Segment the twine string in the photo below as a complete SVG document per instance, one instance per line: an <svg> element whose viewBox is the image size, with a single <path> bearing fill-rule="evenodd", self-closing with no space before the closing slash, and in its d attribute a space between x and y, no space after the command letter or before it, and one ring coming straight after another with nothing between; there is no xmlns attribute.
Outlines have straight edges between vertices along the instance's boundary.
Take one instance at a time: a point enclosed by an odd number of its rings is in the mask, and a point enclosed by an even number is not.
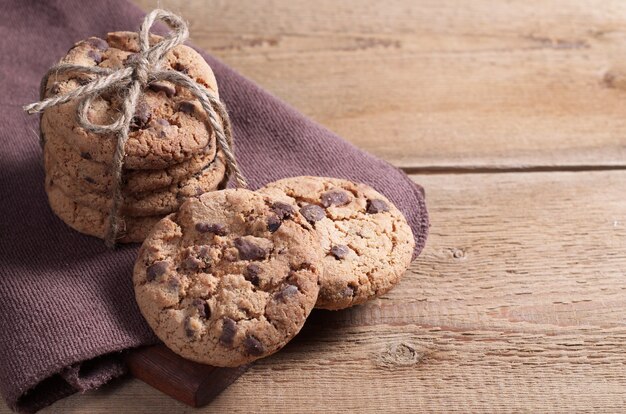
<svg viewBox="0 0 626 414"><path fill-rule="evenodd" d="M190 91L200 102L207 115L208 121L216 136L216 141L226 160L227 174L234 176L237 187L247 188L247 183L238 166L233 150L233 136L231 123L226 108L214 93L185 74L176 71L160 70L160 63L168 52L185 41L189 34L187 25L181 17L164 10L156 9L145 16L138 33L140 50L132 59L127 59L125 67L118 70L69 64L59 64L49 69L43 78L40 87L40 101L24 106L23 109L30 114L38 113L50 107L63 104L79 98L77 108L77 123L87 131L99 134L116 134L117 140L112 162L113 187L112 192L112 205L109 217L109 223L105 240L107 246L113 247L124 224L119 212L123 203L122 183L123 163L130 125L140 96L151 81L165 80L179 85ZM120 91L123 97L122 106L119 117L108 124L95 124L90 121L88 115L92 102L104 93L114 89ZM57 76L68 73L86 74L94 77L90 82L62 95L57 95L44 99L48 80L53 75ZM169 33L150 47L150 29L157 20L161 20L171 29Z"/></svg>

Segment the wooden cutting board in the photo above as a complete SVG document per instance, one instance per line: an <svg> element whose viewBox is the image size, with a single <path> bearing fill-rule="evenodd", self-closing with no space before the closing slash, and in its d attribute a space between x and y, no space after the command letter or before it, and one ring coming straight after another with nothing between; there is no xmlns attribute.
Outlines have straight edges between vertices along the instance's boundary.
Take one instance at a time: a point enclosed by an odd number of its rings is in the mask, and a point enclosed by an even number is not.
<svg viewBox="0 0 626 414"><path fill-rule="evenodd" d="M248 369L249 365L232 368L222 368L201 364L184 359L173 352L163 345L157 345L141 348L127 354L126 361L132 375L173 398L193 407L202 407L210 402Z"/></svg>

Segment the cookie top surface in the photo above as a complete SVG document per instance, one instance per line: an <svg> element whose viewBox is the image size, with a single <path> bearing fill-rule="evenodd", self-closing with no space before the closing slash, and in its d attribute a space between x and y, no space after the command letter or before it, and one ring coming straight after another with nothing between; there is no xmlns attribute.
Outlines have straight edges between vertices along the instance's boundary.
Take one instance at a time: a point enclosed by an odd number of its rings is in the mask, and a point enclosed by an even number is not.
<svg viewBox="0 0 626 414"><path fill-rule="evenodd" d="M258 191L295 205L314 228L319 237L324 256L324 270L320 280L320 293L316 307L328 309L340 309L362 303L369 299L382 295L396 285L410 264L414 245L412 232L402 213L385 197L369 186L335 178L305 176L288 178L271 183Z"/></svg>
<svg viewBox="0 0 626 414"><path fill-rule="evenodd" d="M157 223L142 245L134 270L134 283L137 301L146 320L163 342L175 352L191 360L217 366L237 366L274 353L298 333L316 302L321 258L318 242L307 221L290 206L254 192L239 189L213 192L186 201L178 211Z"/></svg>
<svg viewBox="0 0 626 414"><path fill-rule="evenodd" d="M137 105L126 146L125 167L133 169L152 169L163 168L183 161L204 151L212 151L215 137L198 100L186 89L168 82L152 82L143 92ZM42 118L42 132L47 133L55 131L66 139L78 152L89 153L92 160L111 164L117 137L113 134L97 134L89 132L78 126L75 119L78 100L45 109ZM115 32L108 34L106 40L90 38L76 44L60 62L65 63L120 69L139 49L136 32ZM199 54L185 45L180 45L168 52L161 64L161 69L184 72L199 83L217 94L217 86L212 70ZM123 97L118 93L106 93L94 100L88 115L93 123L108 124L117 118ZM93 75L68 74L49 77L45 97L67 93L84 83ZM151 44L155 43L159 37L152 35Z"/></svg>

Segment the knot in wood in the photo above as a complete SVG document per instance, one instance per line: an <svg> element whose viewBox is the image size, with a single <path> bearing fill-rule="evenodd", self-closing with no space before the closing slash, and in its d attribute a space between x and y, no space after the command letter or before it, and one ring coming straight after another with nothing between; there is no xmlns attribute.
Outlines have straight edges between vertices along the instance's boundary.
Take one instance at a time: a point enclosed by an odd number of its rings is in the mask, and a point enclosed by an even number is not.
<svg viewBox="0 0 626 414"><path fill-rule="evenodd" d="M410 343L402 341L398 343L390 344L385 351L381 353L378 359L378 365L386 368L405 367L416 365L422 361L426 356L425 352L420 352L416 346Z"/></svg>

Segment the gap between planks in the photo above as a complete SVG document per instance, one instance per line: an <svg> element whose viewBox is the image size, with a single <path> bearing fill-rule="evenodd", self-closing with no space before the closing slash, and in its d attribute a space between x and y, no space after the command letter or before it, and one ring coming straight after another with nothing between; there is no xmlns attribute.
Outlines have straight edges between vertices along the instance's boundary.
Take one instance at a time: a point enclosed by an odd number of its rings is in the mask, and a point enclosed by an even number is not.
<svg viewBox="0 0 626 414"><path fill-rule="evenodd" d="M409 175L414 174L420 175L439 174L474 174L497 173L518 173L547 172L578 172L601 171L619 171L626 170L626 165L553 165L515 166L511 167L507 166L445 166L434 165L430 166L410 167L398 167L404 172Z"/></svg>

